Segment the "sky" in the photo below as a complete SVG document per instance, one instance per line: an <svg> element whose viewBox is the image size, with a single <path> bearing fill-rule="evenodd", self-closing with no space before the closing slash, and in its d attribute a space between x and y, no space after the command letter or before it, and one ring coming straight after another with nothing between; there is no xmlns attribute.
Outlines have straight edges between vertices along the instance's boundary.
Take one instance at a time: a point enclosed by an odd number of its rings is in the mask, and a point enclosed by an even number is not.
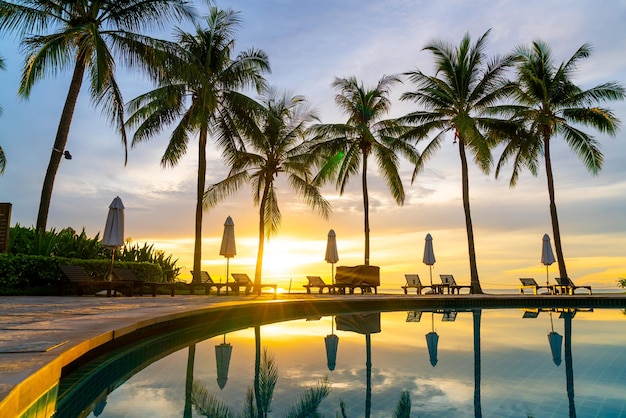
<svg viewBox="0 0 626 418"><path fill-rule="evenodd" d="M568 59L584 42L593 45L592 56L580 62L574 81L584 89L612 80L626 85L626 1L614 0L599 2L579 0L517 1L444 1L394 0L382 2L365 0L299 2L282 0L217 1L217 6L240 11L243 22L236 35L236 51L257 47L268 53L272 71L266 78L277 89L305 96L326 124L346 121L334 102L333 78L354 76L371 87L384 75L405 73L417 69L432 75L433 59L422 47L437 38L456 46L466 32L475 40L489 29L488 55L504 55L517 46L540 38L551 46L557 63ZM85 84L78 100L66 149L72 153L72 160L63 160L56 177L47 228L84 228L89 237L103 231L109 204L118 195L125 204L125 237L133 243L149 243L178 259L182 280L189 280L193 249L197 148L192 142L186 155L175 168L161 168L160 161L171 130L130 150L128 164L124 166L124 150L114 128L91 102ZM371 162L368 177L370 205L371 264L381 266L381 288L399 289L406 273L418 273L425 283L441 274L453 274L460 285L469 283L467 240L461 196L459 152L450 138L411 184L412 167L404 161L400 168L406 194L404 206L397 207ZM561 235L568 273L575 283L615 289L618 277L626 277L626 132L623 128L614 138L589 130L600 141L605 158L601 173L593 177L560 137L552 142L552 158ZM541 166L537 177L523 172L515 188L509 188L510 164L499 179L482 173L470 165L470 198L479 276L484 289L517 289L519 277L534 277L540 282L559 275L556 263L546 269L539 261L543 234L552 236L545 171ZM0 37L0 56L5 58L6 69L0 72L0 143L7 157L6 171L0 178L0 201L12 203L11 225L34 226L43 181L70 77L69 70L36 83L28 101L16 96L23 61L18 38L7 33ZM278 197L283 220L278 234L266 244L263 280L301 291L307 275L319 275L330 281L332 266L324 261L328 230L336 231L340 265L350 266L364 263L363 207L360 178L355 176L342 196L331 184L322 191L332 205L333 215L326 221L297 199L283 182L279 182ZM237 255L229 261L231 272L254 274L258 237L258 209L253 206L251 188L244 187L235 195L204 215L202 268L218 279L226 276L226 260L218 254L225 221L231 215L235 224ZM127 102L154 87L141 74L119 67L116 79ZM401 94L415 88L405 76L392 91L390 117L398 117L416 109L415 103L398 101ZM227 170L214 144L208 146L207 185L224 179ZM431 271L422 261L426 233L432 234L436 261ZM626 102L608 104L622 121L626 119ZM199 1L198 12L204 16L208 8ZM158 35L171 40L169 28Z"/></svg>

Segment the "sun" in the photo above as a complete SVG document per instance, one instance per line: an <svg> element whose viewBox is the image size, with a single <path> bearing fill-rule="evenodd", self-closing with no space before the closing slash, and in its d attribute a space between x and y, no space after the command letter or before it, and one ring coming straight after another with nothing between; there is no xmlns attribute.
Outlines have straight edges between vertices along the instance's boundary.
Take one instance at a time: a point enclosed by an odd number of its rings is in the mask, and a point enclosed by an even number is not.
<svg viewBox="0 0 626 418"><path fill-rule="evenodd" d="M323 243L321 243L321 249L319 242L305 240L285 237L273 238L265 244L263 263L263 272L264 277L273 277L283 279L302 275L311 274L310 270L312 266L323 262L324 252Z"/></svg>

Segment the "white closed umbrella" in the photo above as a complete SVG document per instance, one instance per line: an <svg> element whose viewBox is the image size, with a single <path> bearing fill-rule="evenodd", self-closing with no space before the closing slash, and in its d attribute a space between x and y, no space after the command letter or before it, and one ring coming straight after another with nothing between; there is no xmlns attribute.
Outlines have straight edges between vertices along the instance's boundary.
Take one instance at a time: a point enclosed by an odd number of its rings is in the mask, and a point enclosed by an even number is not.
<svg viewBox="0 0 626 418"><path fill-rule="evenodd" d="M432 236L428 232L425 238L425 243L423 261L424 264L429 265L430 273L430 283L432 287L432 267L436 261L434 253L433 245L432 240L433 242Z"/></svg>
<svg viewBox="0 0 626 418"><path fill-rule="evenodd" d="M115 249L124 246L124 206L119 196L116 196L110 204L103 235L102 244L103 246L111 249L111 263L108 276L112 276L112 270L113 266Z"/></svg>
<svg viewBox="0 0 626 418"><path fill-rule="evenodd" d="M216 367L217 371L217 382L220 389L223 389L227 383L228 377L229 366L231 358L232 352L232 346L228 343L225 342L225 333L223 343L215 346Z"/></svg>
<svg viewBox="0 0 626 418"><path fill-rule="evenodd" d="M227 261L226 282L228 282L229 272L229 259L236 255L235 237L234 230L234 223L231 217L229 215L224 224L223 238L221 244L220 252L219 254L225 257ZM227 294L228 292L228 286L227 288Z"/></svg>
<svg viewBox="0 0 626 418"><path fill-rule="evenodd" d="M547 284L549 287L549 280L548 267L556 261L551 247L550 238L548 234L544 234L542 241L542 248L541 263L546 266L546 276Z"/></svg>
<svg viewBox="0 0 626 418"><path fill-rule="evenodd" d="M331 276L332 284L334 284L334 265L339 259L337 248L336 239L336 235L333 229L331 229L328 234L325 258L325 262L331 263Z"/></svg>

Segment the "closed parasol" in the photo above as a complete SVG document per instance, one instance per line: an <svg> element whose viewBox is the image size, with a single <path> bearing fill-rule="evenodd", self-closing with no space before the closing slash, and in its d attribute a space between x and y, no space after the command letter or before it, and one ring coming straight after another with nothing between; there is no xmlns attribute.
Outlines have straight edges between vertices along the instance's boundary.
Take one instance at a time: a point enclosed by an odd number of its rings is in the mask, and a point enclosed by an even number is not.
<svg viewBox="0 0 626 418"><path fill-rule="evenodd" d="M229 272L229 259L236 255L235 237L234 230L234 223L231 217L228 216L224 224L224 228L220 251L219 254L225 257L227 261L226 266L226 282L228 282ZM228 294L228 286L226 290Z"/></svg>
<svg viewBox="0 0 626 418"><path fill-rule="evenodd" d="M428 233L425 238L425 243L423 261L424 264L429 265L430 275L430 280L431 288L433 284L432 279L432 267L436 261L434 253L432 236Z"/></svg>
<svg viewBox="0 0 626 418"><path fill-rule="evenodd" d="M333 229L331 229L328 234L325 258L325 262L331 263L331 283L334 284L334 265L339 259L337 248L336 239L336 235Z"/></svg>
<svg viewBox="0 0 626 418"><path fill-rule="evenodd" d="M544 234L542 241L542 248L541 263L546 266L546 283L549 287L549 280L548 267L555 262L555 259L548 234Z"/></svg>
<svg viewBox="0 0 626 418"><path fill-rule="evenodd" d="M119 196L116 196L110 204L103 235L102 244L103 246L111 249L111 262L108 275L109 279L112 275L112 271L114 259L115 249L124 246L124 206Z"/></svg>

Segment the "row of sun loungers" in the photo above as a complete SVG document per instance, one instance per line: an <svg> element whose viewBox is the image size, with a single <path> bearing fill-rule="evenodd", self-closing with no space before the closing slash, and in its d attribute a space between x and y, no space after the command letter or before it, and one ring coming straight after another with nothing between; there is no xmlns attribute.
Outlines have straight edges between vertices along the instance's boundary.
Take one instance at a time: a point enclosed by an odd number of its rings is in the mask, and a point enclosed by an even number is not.
<svg viewBox="0 0 626 418"><path fill-rule="evenodd" d="M455 293L460 294L462 289L467 289L471 294L471 285L461 285L457 284L453 276L453 275L444 274L440 275L441 283L434 283L430 285L424 285L422 284L418 274L405 274L406 284L400 287L404 290L404 294L408 294L408 290L415 290L417 295L421 295L423 289L430 289L424 293L444 294L442 293L455 294Z"/></svg>
<svg viewBox="0 0 626 418"><path fill-rule="evenodd" d="M539 285L534 278L519 278L521 284L519 288L521 294L525 294L524 290L532 289L534 295L543 293L552 295L565 294L574 295L577 289L583 289L587 290L589 294L592 294L592 287L587 285L576 286L570 278L555 278L557 284L553 285L548 284L544 285ZM542 293L541 289L546 289Z"/></svg>
<svg viewBox="0 0 626 418"><path fill-rule="evenodd" d="M68 280L59 282L59 294L63 295L68 287L75 288L78 295L82 295L85 289L99 290L106 290L106 296L109 297L118 293L130 296L137 295L142 296L144 288L149 288L152 296L156 296L157 288L161 287L169 290L171 296L175 295L176 286L181 283L167 282L156 282L141 280L130 269L116 268L111 269L114 276L113 280L97 279L91 276L82 266L60 265L61 270ZM206 271L201 271L201 282L184 284L189 290L189 294L195 294L195 289L199 287L203 288L205 294L209 294L211 289L215 288L219 296L224 288L227 294L230 290L234 295L240 295L240 288L245 288L245 295L250 294L254 288L254 283L247 274L231 274L234 280L227 283L220 283L214 282ZM261 288L272 288L276 297L277 289L277 284L262 283L257 292L260 296Z"/></svg>

